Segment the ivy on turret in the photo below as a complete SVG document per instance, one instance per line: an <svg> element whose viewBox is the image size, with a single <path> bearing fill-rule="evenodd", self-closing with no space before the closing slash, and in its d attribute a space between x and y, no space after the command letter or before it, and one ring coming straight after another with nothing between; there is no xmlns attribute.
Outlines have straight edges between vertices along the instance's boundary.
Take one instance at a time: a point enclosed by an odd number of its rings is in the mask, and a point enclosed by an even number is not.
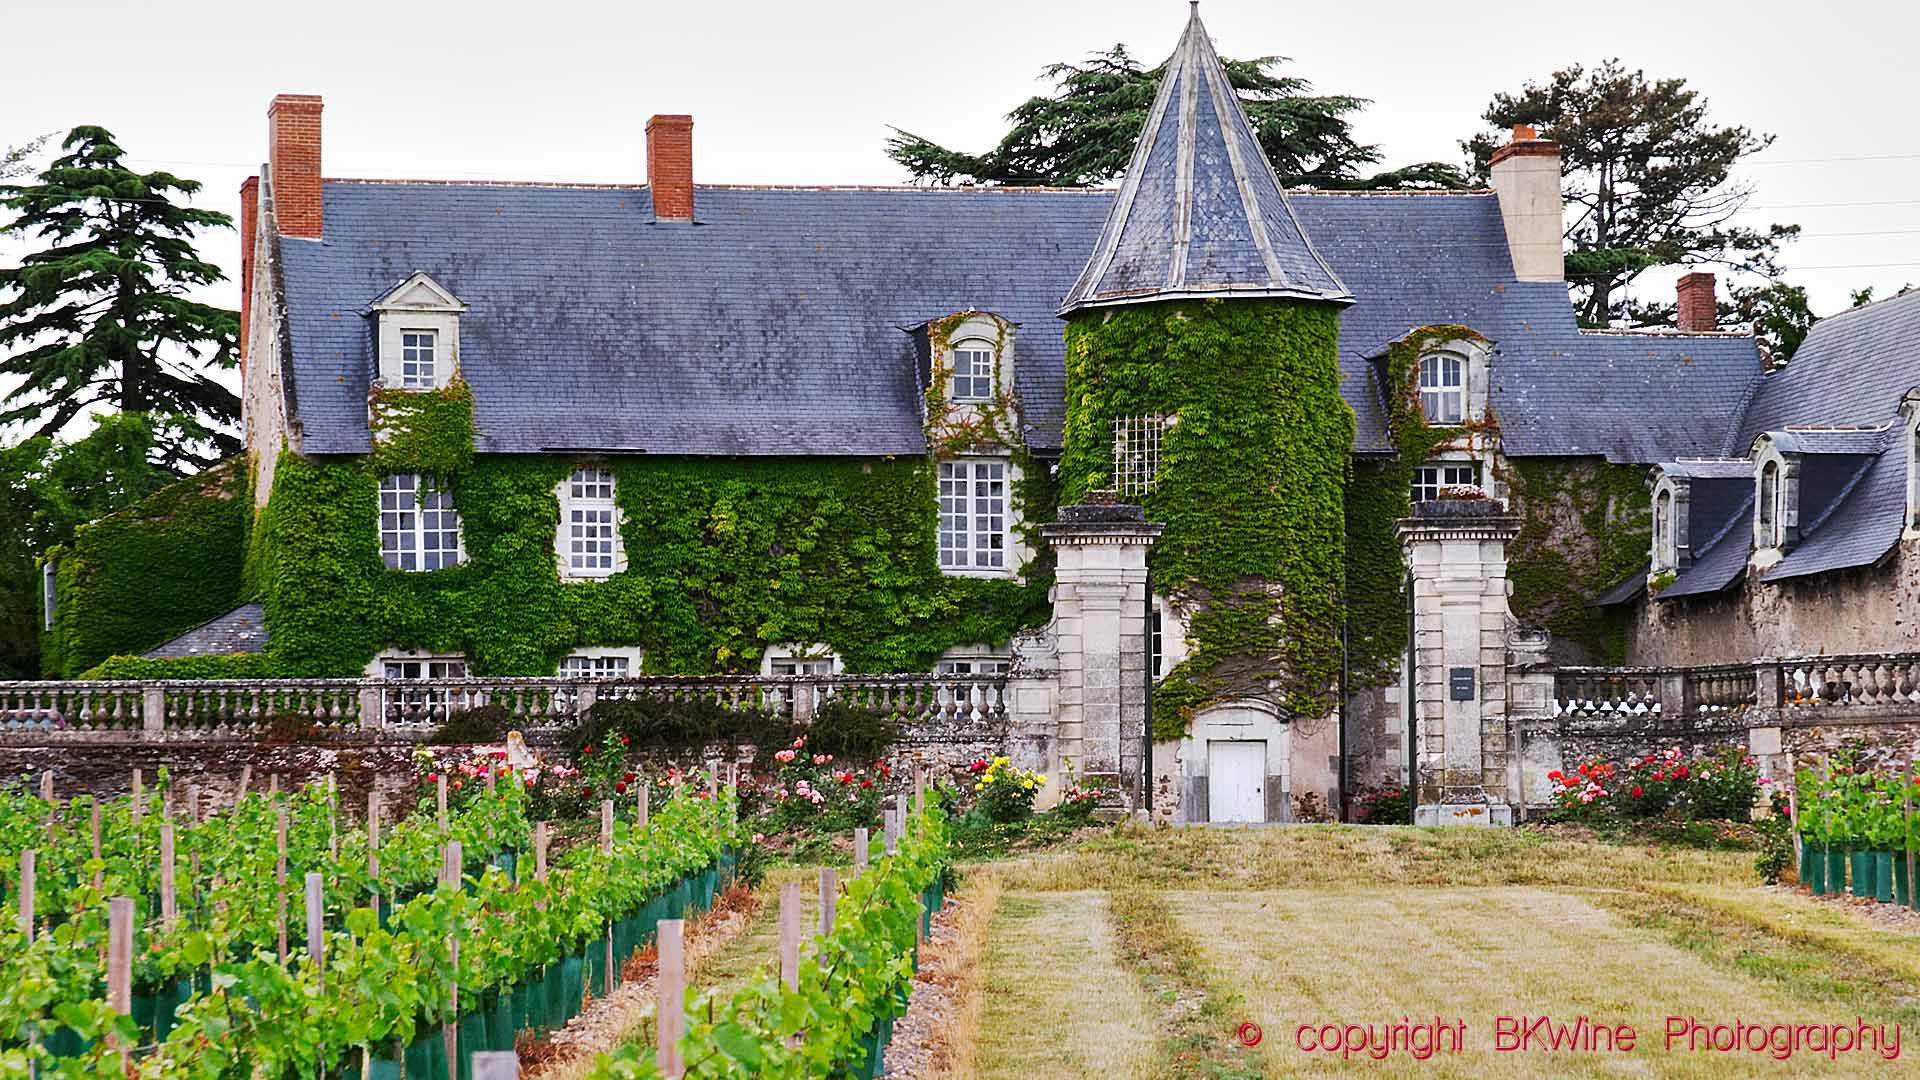
<svg viewBox="0 0 1920 1080"><path fill-rule="evenodd" d="M1087 311L1070 319L1067 329L1067 417L1060 470L1063 501L1113 485L1115 421L1124 417L1167 416L1155 481L1142 500L1149 518L1168 527L1149 559L1156 591L1168 595L1189 615L1190 657L1162 679L1154 694L1155 738L1179 738L1196 709L1210 702L1252 698L1274 700L1301 718L1330 712L1340 667L1340 598L1345 534L1343 488L1354 430L1353 413L1338 393L1337 307L1289 300L1209 300L1161 302Z"/></svg>

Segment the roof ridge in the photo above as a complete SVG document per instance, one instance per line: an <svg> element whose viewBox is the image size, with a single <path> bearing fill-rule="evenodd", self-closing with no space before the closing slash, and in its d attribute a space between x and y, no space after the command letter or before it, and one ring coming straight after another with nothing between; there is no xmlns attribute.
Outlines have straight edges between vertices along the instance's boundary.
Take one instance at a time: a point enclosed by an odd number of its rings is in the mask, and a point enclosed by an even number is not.
<svg viewBox="0 0 1920 1080"><path fill-rule="evenodd" d="M1581 335L1620 337L1628 338L1635 337L1692 338L1721 339L1756 339L1753 330L1686 330L1662 327L1632 328L1582 328L1576 331Z"/></svg>
<svg viewBox="0 0 1920 1080"><path fill-rule="evenodd" d="M1111 195L1119 190L1117 186L991 185L942 185L772 182L762 183L701 182L694 185L697 190L875 192L883 193L968 194L1035 193L1070 195ZM642 183L494 179L482 178L351 177L323 176L322 183L362 185L541 188L603 190L647 190L649 185ZM1414 198L1445 196L1487 198L1496 195L1491 188L1366 190L1304 187L1283 189L1289 197Z"/></svg>

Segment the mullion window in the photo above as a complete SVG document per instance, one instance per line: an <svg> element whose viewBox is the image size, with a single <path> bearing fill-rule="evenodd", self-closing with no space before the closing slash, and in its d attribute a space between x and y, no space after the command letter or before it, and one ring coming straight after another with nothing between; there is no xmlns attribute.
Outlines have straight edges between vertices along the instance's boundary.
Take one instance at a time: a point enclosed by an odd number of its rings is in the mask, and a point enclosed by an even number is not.
<svg viewBox="0 0 1920 1080"><path fill-rule="evenodd" d="M1416 503L1437 499L1444 488L1459 486L1475 486L1478 482L1478 466L1474 463L1444 464L1423 466L1415 470L1410 499Z"/></svg>
<svg viewBox="0 0 1920 1080"><path fill-rule="evenodd" d="M401 354L401 386L409 388L430 388L436 385L437 353L437 334L433 331L403 331Z"/></svg>
<svg viewBox="0 0 1920 1080"><path fill-rule="evenodd" d="M616 569L618 533L613 474L610 470L599 468L577 468L571 474L568 482L567 519L567 564L569 572L578 576L601 577L612 575Z"/></svg>
<svg viewBox="0 0 1920 1080"><path fill-rule="evenodd" d="M411 571L429 571L457 565L461 560L460 521L451 493L431 479L414 474L394 474L381 478L379 532L383 562L390 568Z"/></svg>
<svg viewBox="0 0 1920 1080"><path fill-rule="evenodd" d="M1005 566L1006 514L1006 464L1002 462L943 462L939 469L939 555L942 568L985 570L999 569Z"/></svg>

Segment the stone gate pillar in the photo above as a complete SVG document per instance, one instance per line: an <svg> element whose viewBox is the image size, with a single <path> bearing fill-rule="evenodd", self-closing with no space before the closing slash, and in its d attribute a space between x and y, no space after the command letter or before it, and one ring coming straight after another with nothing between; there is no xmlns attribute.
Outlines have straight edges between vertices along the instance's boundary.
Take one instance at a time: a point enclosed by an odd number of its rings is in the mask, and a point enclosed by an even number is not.
<svg viewBox="0 0 1920 1080"><path fill-rule="evenodd" d="M1412 579L1412 644L1408 672L1415 753L1415 824L1511 824L1507 679L1509 613L1506 544L1518 534L1520 521L1491 499L1438 499L1415 504L1413 516L1400 522L1398 531Z"/></svg>
<svg viewBox="0 0 1920 1080"><path fill-rule="evenodd" d="M1144 808L1141 796L1148 759L1148 608L1147 553L1165 526L1146 522L1141 507L1117 503L1109 493L1090 493L1080 503L1059 508L1059 520L1040 529L1055 551L1054 629L1057 642L1059 752L1083 777L1105 783L1112 794L1106 809L1128 812Z"/></svg>

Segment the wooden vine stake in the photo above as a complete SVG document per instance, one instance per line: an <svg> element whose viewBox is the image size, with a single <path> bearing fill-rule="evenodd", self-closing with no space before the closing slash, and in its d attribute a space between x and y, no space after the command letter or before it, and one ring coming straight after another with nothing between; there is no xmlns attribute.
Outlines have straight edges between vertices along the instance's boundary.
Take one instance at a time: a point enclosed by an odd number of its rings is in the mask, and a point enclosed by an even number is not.
<svg viewBox="0 0 1920 1080"><path fill-rule="evenodd" d="M869 830L865 827L856 827L854 831L854 853L853 877L857 878L863 875L868 865L870 853L870 843Z"/></svg>
<svg viewBox="0 0 1920 1080"><path fill-rule="evenodd" d="M337 785L336 774L329 772L327 782L328 808L329 856L337 861L338 853L337 806Z"/></svg>
<svg viewBox="0 0 1920 1080"><path fill-rule="evenodd" d="M325 966L324 943L324 880L321 872L309 872L305 877L305 906L308 958L321 980L321 984L324 989Z"/></svg>
<svg viewBox="0 0 1920 1080"><path fill-rule="evenodd" d="M449 1080L458 1080L458 1049L457 1018L459 1014L459 988L456 980L449 983L448 1021L443 1029ZM464 863L461 842L452 839L445 847L442 878L445 883L458 887L461 882ZM459 939L457 932L448 936L448 945L451 970L458 972L459 958Z"/></svg>
<svg viewBox="0 0 1920 1080"><path fill-rule="evenodd" d="M114 1012L124 1016L131 1014L131 969L133 956L134 902L132 898L116 897L109 901L109 928L107 978L107 1004ZM127 1071L130 1047L118 1046L122 1074Z"/></svg>
<svg viewBox="0 0 1920 1080"><path fill-rule="evenodd" d="M276 830L277 936L279 960L283 967L287 964L289 956L287 917L288 899L286 886L288 870L287 848L288 838L288 812L284 804L276 805Z"/></svg>
<svg viewBox="0 0 1920 1080"><path fill-rule="evenodd" d="M637 824L639 828L644 829L648 827L650 818L650 785L643 773L638 778L637 813Z"/></svg>
<svg viewBox="0 0 1920 1080"><path fill-rule="evenodd" d="M822 867L819 872L819 932L822 937L828 936L832 931L835 920L838 889L837 872L833 867Z"/></svg>
<svg viewBox="0 0 1920 1080"><path fill-rule="evenodd" d="M132 770L131 789L131 820L136 831L143 820L145 804L142 769L136 768Z"/></svg>
<svg viewBox="0 0 1920 1080"><path fill-rule="evenodd" d="M36 883L36 852L33 848L22 851L20 859L19 915L21 933L28 943L32 941L35 933Z"/></svg>
<svg viewBox="0 0 1920 1080"><path fill-rule="evenodd" d="M236 809L245 798L250 786L252 770L252 766L249 764L243 767L239 780L236 786L234 802Z"/></svg>
<svg viewBox="0 0 1920 1080"><path fill-rule="evenodd" d="M47 844L50 849L54 846L58 807L54 800L54 777L52 771L48 769L41 772L40 798L49 805L46 822L46 836Z"/></svg>
<svg viewBox="0 0 1920 1080"><path fill-rule="evenodd" d="M488 795L493 795L496 791L496 785L495 776L496 770L491 759L487 759L485 789Z"/></svg>
<svg viewBox="0 0 1920 1080"><path fill-rule="evenodd" d="M777 919L778 927L778 963L780 979L789 991L797 989L798 979L798 960L801 930L801 910L800 889L798 883L790 882L781 886Z"/></svg>
<svg viewBox="0 0 1920 1080"><path fill-rule="evenodd" d="M684 921L680 919L662 919L657 924L658 972L657 981L657 1045L656 1061L664 1080L679 1080L685 1073L680 1043L685 1031L685 994Z"/></svg>
<svg viewBox="0 0 1920 1080"><path fill-rule="evenodd" d="M914 796L913 809L916 816L924 811L925 802L926 780L924 767L920 763L916 762L913 767L913 776Z"/></svg>
<svg viewBox="0 0 1920 1080"><path fill-rule="evenodd" d="M436 774L436 799L439 831L444 836L448 830L449 826L447 803L447 777L443 774Z"/></svg>
<svg viewBox="0 0 1920 1080"><path fill-rule="evenodd" d="M92 887L96 892L102 890L104 872L102 834L102 809L98 799L95 799L91 809L91 852L93 860L102 863L101 868L95 870L92 881Z"/></svg>
<svg viewBox="0 0 1920 1080"><path fill-rule="evenodd" d="M379 905L378 881L379 877L379 834L381 810L380 797L377 790L369 790L368 796L367 819L368 853L368 877L373 884L372 898L374 910L378 913Z"/></svg>
<svg viewBox="0 0 1920 1080"><path fill-rule="evenodd" d="M161 859L160 874L162 924L170 931L175 927L177 919L177 902L175 874L175 845L174 826L171 821L164 821L160 828Z"/></svg>
<svg viewBox="0 0 1920 1080"><path fill-rule="evenodd" d="M601 802L601 840L603 857L611 859L613 852L614 803L610 798ZM607 994L611 994L615 981L614 960L614 948L611 922L606 929L604 940L605 962L604 988Z"/></svg>
<svg viewBox="0 0 1920 1080"><path fill-rule="evenodd" d="M1789 820L1795 858L1796 873L1806 866L1797 803L1797 779L1790 764L1787 786ZM1809 884L1803 881L1802 885Z"/></svg>

